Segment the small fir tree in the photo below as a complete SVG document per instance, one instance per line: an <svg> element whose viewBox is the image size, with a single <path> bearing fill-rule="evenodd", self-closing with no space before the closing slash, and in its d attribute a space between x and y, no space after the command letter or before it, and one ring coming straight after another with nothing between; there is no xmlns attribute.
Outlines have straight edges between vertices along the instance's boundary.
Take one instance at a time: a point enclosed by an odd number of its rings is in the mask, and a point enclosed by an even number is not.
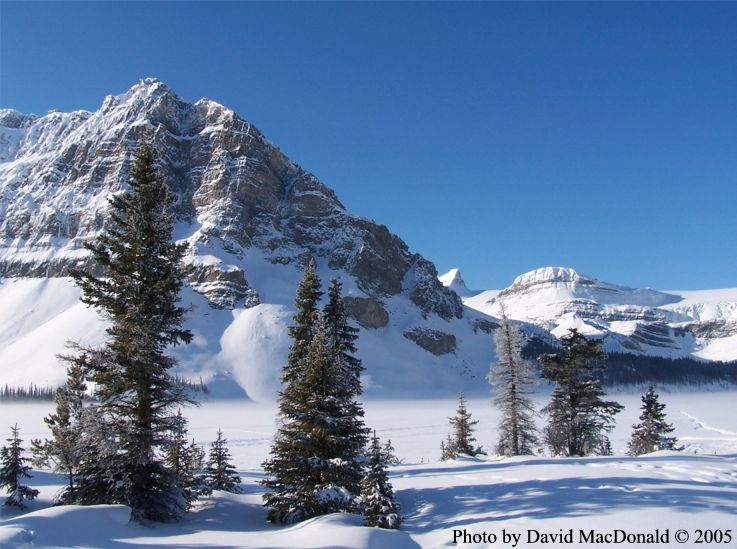
<svg viewBox="0 0 737 549"><path fill-rule="evenodd" d="M602 438L599 449L598 454L602 456L613 456L613 451L611 441L608 436L602 435Z"/></svg>
<svg viewBox="0 0 737 549"><path fill-rule="evenodd" d="M79 503L124 503L131 507L133 519L140 522L179 519L186 509L185 501L173 475L161 459L161 449L176 420L175 410L188 400L181 385L176 383L170 373L176 361L165 353L169 346L190 342L192 333L181 327L186 310L177 304L185 273L182 261L186 247L172 241L174 217L172 210L175 200L157 168L155 151L148 142L139 147L130 171L130 191L112 196L106 230L87 246L101 274L78 270L71 273L83 293L82 302L98 309L109 322L109 341L90 358L88 366L89 381L94 382L94 395L100 403L90 408L91 419L85 437L86 455L83 459L77 491Z"/></svg>
<svg viewBox="0 0 737 549"><path fill-rule="evenodd" d="M616 402L603 400L604 392L596 373L603 368L602 361L606 358L600 341L587 338L575 329L571 329L569 335L562 339L562 350L557 353L542 355L537 359L543 366L542 376L555 383L550 403L542 410L550 418L544 433L545 442L554 455L575 456L584 456L594 453L600 453L605 446L605 436L614 426L613 416L622 410L623 406Z"/></svg>
<svg viewBox="0 0 737 549"><path fill-rule="evenodd" d="M441 461L445 461L456 458L457 454L454 449L454 444L452 438L450 434L448 434L445 441L441 441Z"/></svg>
<svg viewBox="0 0 737 549"><path fill-rule="evenodd" d="M650 453L659 450L671 450L676 449L677 438L666 436L674 431L673 426L665 421L665 404L659 403L659 397L653 385L642 395L642 412L640 416L640 423L633 425L633 431L631 440L628 444L628 454L634 456Z"/></svg>
<svg viewBox="0 0 737 549"><path fill-rule="evenodd" d="M496 449L497 454L508 456L533 454L535 446L538 442L534 420L535 413L532 401L528 396L531 392L531 388L535 383L533 363L522 358L522 349L525 339L519 328L510 322L502 305L501 324L495 334L496 349L498 360L491 365L489 380L498 391L493 404L502 412L499 424L499 438Z"/></svg>
<svg viewBox="0 0 737 549"><path fill-rule="evenodd" d="M387 470L387 465L384 452L375 433L372 438L368 456L368 469L361 483L361 490L362 510L365 521L365 525L370 526L389 529L398 529L401 523L400 508L395 499L392 487L388 479Z"/></svg>
<svg viewBox="0 0 737 549"><path fill-rule="evenodd" d="M179 410L177 417L177 421L164 448L164 461L174 475L176 483L182 490L189 508L200 496L209 494L211 490L208 485L204 470L205 451L193 440L188 442L186 422Z"/></svg>
<svg viewBox="0 0 737 549"><path fill-rule="evenodd" d="M385 464L394 466L402 464L403 460L397 457L395 448L392 443L391 439L388 439L382 448L382 458Z"/></svg>
<svg viewBox="0 0 737 549"><path fill-rule="evenodd" d="M68 485L58 493L55 499L58 504L74 503L76 496L75 480L81 464L83 451L82 432L84 405L87 387L84 376L84 365L87 361L87 356L83 354L70 360L70 365L67 371L67 381L65 386L58 389L55 395L56 411L43 419L51 431L51 439L42 441L38 439L32 440L33 464L37 467L51 468L55 472L65 474Z"/></svg>
<svg viewBox="0 0 737 549"><path fill-rule="evenodd" d="M473 437L474 427L479 422L476 420L472 420L472 414L467 410L463 391L459 396L459 404L456 412L456 416L448 419L453 429L446 442L441 447L442 454L441 459L445 460L455 458L461 454L469 456L486 455L481 446L472 445L477 440Z"/></svg>
<svg viewBox="0 0 737 549"><path fill-rule="evenodd" d="M205 471L205 476L207 484L211 490L220 490L239 494L241 479L230 461L231 457L227 445L227 439L224 438L220 429L217 431L217 437L211 446L208 462Z"/></svg>
<svg viewBox="0 0 737 549"><path fill-rule="evenodd" d="M31 500L37 496L39 491L21 483L23 478L31 478L30 472L31 467L26 464L26 460L23 456L24 449L21 445L22 441L19 436L19 429L17 424L11 428L11 437L6 439L11 445L0 448L0 489L5 489L8 494L4 505L25 508L24 501Z"/></svg>
<svg viewBox="0 0 737 549"><path fill-rule="evenodd" d="M361 360L355 356L358 329L350 325L342 294L342 284L336 279L332 279L328 292L328 301L324 308L322 318L329 348L328 352L336 357L338 370L331 375L334 388L335 398L339 399L340 422L336 424L335 440L338 444L334 449L334 457L344 462L347 469L352 469L352 473L344 476L342 486L350 492L357 495L360 491L360 480L362 476L362 455L368 440L368 430L363 422L364 412L362 405L357 399L362 393L361 375L363 368Z"/></svg>

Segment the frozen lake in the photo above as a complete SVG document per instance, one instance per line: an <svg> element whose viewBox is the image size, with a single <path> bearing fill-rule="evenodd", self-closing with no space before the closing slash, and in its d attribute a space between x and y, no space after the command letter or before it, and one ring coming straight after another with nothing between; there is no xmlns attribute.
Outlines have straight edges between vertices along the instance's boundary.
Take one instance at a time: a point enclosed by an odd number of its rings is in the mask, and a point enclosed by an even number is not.
<svg viewBox="0 0 737 549"><path fill-rule="evenodd" d="M31 484L42 492L25 514L0 506L0 547L18 549L45 547L123 548L190 547L342 549L433 549L470 543L472 547L542 548L542 535L572 535L573 542L547 544L591 547L589 535L659 536L663 547L703 547L694 540L708 530L712 535L733 536L737 509L737 415L735 411L735 391L661 393L661 399L685 452L660 452L636 458L623 456L631 427L639 415L640 395L619 393L610 397L625 405L612 436L615 457L553 458L544 457L439 461L439 446L449 429L447 418L455 412L457 400L366 401L366 425L375 429L383 440L390 438L404 464L390 469L390 475L404 518L401 531L384 531L361 527L361 517L345 514L324 515L289 527L266 524L262 499L260 462L267 456L275 425L276 406L239 401L208 402L186 411L190 421L190 435L207 444L222 427L242 480L243 495L217 492L199 502L181 523L145 527L128 522L129 511L125 506L49 507L62 479L45 471L35 471ZM18 423L24 439L49 436L42 418L52 407L52 403L0 404L0 426ZM494 444L497 416L488 399L470 399L467 406L477 420L477 441L488 448ZM631 542L626 547L651 547L650 543ZM676 543L675 536L689 536L689 541ZM536 401L541 407L547 399L541 395Z"/></svg>
<svg viewBox="0 0 737 549"><path fill-rule="evenodd" d="M441 443L449 431L448 418L454 414L458 401L453 399L417 400L368 401L364 403L366 426L375 430L382 440L391 439L397 454L406 464L438 461ZM271 439L276 429L276 404L259 404L243 400L204 401L199 407L184 408L183 412L189 419L190 437L207 444L214 439L218 428L222 428L237 467L242 470L257 470L269 451ZM737 454L737 391L715 391L711 392L660 392L660 401L665 404L668 421L674 424L675 434L689 453L724 454ZM54 406L49 402L0 403L0 435L4 438L10 426L17 422L24 440L48 437L48 430L42 419ZM640 413L640 395L632 393L614 393L607 397L623 404L626 409L616 416L617 425L611 436L614 454L624 454L634 424ZM467 407L478 421L476 436L478 443L488 449L495 444L498 416L489 399L473 398L467 401ZM535 399L538 409L546 404L548 396L538 395ZM538 418L539 425L544 425L544 418Z"/></svg>

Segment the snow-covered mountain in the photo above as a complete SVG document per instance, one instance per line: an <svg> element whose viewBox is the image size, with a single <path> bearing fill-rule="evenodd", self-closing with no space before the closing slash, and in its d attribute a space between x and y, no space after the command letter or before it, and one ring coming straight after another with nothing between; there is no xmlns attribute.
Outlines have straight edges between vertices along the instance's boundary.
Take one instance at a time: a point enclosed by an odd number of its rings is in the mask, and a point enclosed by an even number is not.
<svg viewBox="0 0 737 549"><path fill-rule="evenodd" d="M518 276L510 286L502 290L491 290L464 296L464 305L496 317L500 317L502 304L509 318L533 324L548 331L557 337L565 335L570 328L576 328L584 333L603 338L608 351L677 358L686 357L728 361L737 360L737 288L718 290L692 291L658 291L650 289L637 289L609 283L581 274L570 268L544 267ZM453 280L462 280L459 270L455 269L439 279L450 288Z"/></svg>
<svg viewBox="0 0 737 549"><path fill-rule="evenodd" d="M470 297L479 292L474 292L468 289L459 269L458 268L454 268L444 274L438 277L439 281L446 287L452 290L462 298Z"/></svg>
<svg viewBox="0 0 737 549"><path fill-rule="evenodd" d="M178 198L177 238L191 244L187 262L194 267L183 301L195 304L188 325L196 334L193 345L177 351L183 375L203 379L222 393L244 394L263 401L274 397L289 344L285 329L291 320L293 295L306 257L315 255L324 283L332 276L342 279L350 313L361 328L359 347L366 366L366 384L369 390L384 393L451 393L484 375L494 352L485 315L464 307L458 295L438 282L436 268L383 225L349 214L332 190L281 153L256 128L225 107L207 98L189 104L158 80L145 79L121 95L106 97L98 111L51 112L42 117L0 109L0 379L3 384L56 384L64 379L64 369L56 358L69 338L94 345L104 338L104 327L95 313L78 303L79 293L66 275L73 266L93 267L82 244L103 230L108 197L125 189L131 159L142 137L152 137L161 161L161 169Z"/></svg>

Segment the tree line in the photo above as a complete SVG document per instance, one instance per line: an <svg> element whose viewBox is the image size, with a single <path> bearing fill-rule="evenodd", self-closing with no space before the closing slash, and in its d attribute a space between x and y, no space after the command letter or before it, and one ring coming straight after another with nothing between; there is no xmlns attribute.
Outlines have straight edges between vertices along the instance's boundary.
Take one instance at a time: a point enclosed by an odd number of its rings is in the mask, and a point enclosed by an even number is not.
<svg viewBox="0 0 737 549"><path fill-rule="evenodd" d="M31 382L27 387L19 386L12 386L5 384L0 390L0 400L8 401L17 400L53 400L56 389L51 386L39 386Z"/></svg>
<svg viewBox="0 0 737 549"><path fill-rule="evenodd" d="M596 375L602 382L604 386L621 386L636 385L645 386L669 383L683 385L714 385L737 384L737 361L704 361L687 357L672 358L649 355L638 355L630 353L608 352L602 362L605 367L598 371ZM526 340L522 353L524 358L534 360L541 354L556 352L559 347L535 335Z"/></svg>

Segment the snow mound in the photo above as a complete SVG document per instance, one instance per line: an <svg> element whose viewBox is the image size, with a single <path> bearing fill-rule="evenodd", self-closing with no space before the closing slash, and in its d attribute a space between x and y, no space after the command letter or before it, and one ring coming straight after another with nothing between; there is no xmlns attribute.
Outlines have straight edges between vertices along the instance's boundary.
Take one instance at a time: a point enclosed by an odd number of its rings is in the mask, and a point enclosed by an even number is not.
<svg viewBox="0 0 737 549"><path fill-rule="evenodd" d="M144 527L130 523L131 509L124 505L108 505L86 506L71 505L46 508L4 521L0 525L0 547L10 549L32 547L60 548L65 547L91 547L103 540L110 540L120 537L128 537L132 532L141 531Z"/></svg>

